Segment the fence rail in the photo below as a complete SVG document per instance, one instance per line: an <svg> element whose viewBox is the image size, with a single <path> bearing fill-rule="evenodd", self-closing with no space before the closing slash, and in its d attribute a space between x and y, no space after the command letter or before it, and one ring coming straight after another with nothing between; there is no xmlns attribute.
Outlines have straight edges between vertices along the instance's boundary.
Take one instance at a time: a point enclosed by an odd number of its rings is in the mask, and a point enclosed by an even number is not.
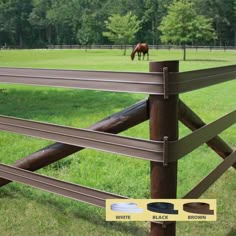
<svg viewBox="0 0 236 236"><path fill-rule="evenodd" d="M0 68L0 83L25 84L32 85L51 86L73 88L110 91L122 92L145 93L154 93L163 94L163 79L162 73L142 73L118 72L78 71L54 70L20 69ZM53 77L53 72L55 74Z"/></svg>
<svg viewBox="0 0 236 236"><path fill-rule="evenodd" d="M170 162L176 161L194 150L201 145L210 140L223 131L233 125L236 121L236 110L223 117L199 129L195 132L177 141L170 141L168 144L168 150L166 150L165 143L164 141L149 141L141 139L132 138L121 136L83 129L74 128L46 123L4 116L0 116L0 130L12 132L55 141L71 145L105 151L143 159L151 161L164 163L166 161L164 157L168 158L169 163Z"/></svg>
<svg viewBox="0 0 236 236"><path fill-rule="evenodd" d="M236 123L236 110L232 112L205 126L200 128L194 132L173 143L170 143L170 160L174 160L173 159L177 160L183 157L197 148L203 144L207 142L231 126L235 123Z"/></svg>
<svg viewBox="0 0 236 236"><path fill-rule="evenodd" d="M127 198L119 195L106 192L78 185L63 181L53 178L34 173L14 167L8 165L0 164L0 176L7 179L28 185L34 187L64 196L72 199L77 200L101 207L105 207L105 199L122 199Z"/></svg>
<svg viewBox="0 0 236 236"><path fill-rule="evenodd" d="M132 49L136 46L134 45L89 45L47 45L47 48L50 49L111 49L109 50L116 49L124 49L126 46L126 49ZM230 50L236 50L236 46L214 46L190 45L186 45L187 50L188 49L203 50L211 50L209 51L216 50L225 50L223 51ZM179 50L183 48L183 46L181 45L151 45L150 43L149 47L150 49L161 50Z"/></svg>
<svg viewBox="0 0 236 236"><path fill-rule="evenodd" d="M173 72L169 73L163 72L142 73L126 72L96 71L72 70L73 71L67 70L39 69L5 68L0 68L0 83L19 84L50 86L85 89L109 91L123 92L142 93L162 95L168 96L168 94L178 94L225 82L230 80L235 79L236 65L218 68L208 69L190 72L179 72L177 73Z"/></svg>
<svg viewBox="0 0 236 236"><path fill-rule="evenodd" d="M51 140L76 146L80 146L99 150L111 152L134 157L138 157L147 160L157 161L161 162L163 158L163 143L161 142L148 141L144 140L125 137L94 131L82 129L78 129L62 126L45 123L13 118L9 117L0 116L0 130L3 130L35 137L37 137Z"/></svg>
<svg viewBox="0 0 236 236"><path fill-rule="evenodd" d="M84 50L101 49L109 50L118 49L123 50L126 46L126 49L132 50L136 45L105 45L76 45L78 44L72 45L63 45L59 44L61 45L48 45L43 47L39 47L35 49L80 49ZM219 46L214 46L208 45L210 46L198 45L186 45L187 50L188 49L196 50L207 50L211 51L215 50L219 51L236 50L236 46L229 46L225 45ZM180 50L184 47L180 45L153 45L149 44L149 48L153 50ZM28 48L21 47L18 45L5 45L1 46L0 44L0 50L17 49L30 49Z"/></svg>

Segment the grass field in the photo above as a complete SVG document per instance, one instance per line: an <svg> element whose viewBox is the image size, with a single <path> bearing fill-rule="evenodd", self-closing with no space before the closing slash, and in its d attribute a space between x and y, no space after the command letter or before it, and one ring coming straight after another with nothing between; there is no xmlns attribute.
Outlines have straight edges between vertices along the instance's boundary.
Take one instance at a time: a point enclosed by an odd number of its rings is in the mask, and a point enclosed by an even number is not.
<svg viewBox="0 0 236 236"><path fill-rule="evenodd" d="M125 223L105 222L104 210L15 183L13 183L0 189L0 236L17 235L21 236L36 235L86 235L148 235L149 222L137 222ZM0 114L72 126L82 128L87 127L109 115L122 109L146 97L145 95L121 93L101 92L80 90L0 84ZM138 160L112 154L90 150L84 150L47 167L38 172L46 175L134 198L149 198L149 162ZM0 67L60 68L71 69L83 69L129 71L148 71L148 61L135 61L131 62L129 56L122 56L121 50L94 50L86 52L82 50L19 50L5 51L1 50L0 55ZM197 235L232 236L236 235L236 213L235 209L236 189L236 172L231 167L201 198L217 199L217 222L185 222L177 223L177 235ZM181 95L181 99L206 121L210 122L235 109L236 99L236 80L204 89ZM205 145L199 148L179 161L178 184L178 197L182 196L195 185L217 165L221 160L216 154ZM0 162L10 164L42 148L52 142L0 131ZM180 70L185 71L236 64L236 51L216 52L187 50L187 62L180 61ZM150 61L173 60L181 60L182 52L177 50L169 51L150 51ZM148 121L138 126L123 132L123 135L138 137L148 139ZM231 146L236 147L236 125L220 134ZM190 132L180 124L180 137L184 136Z"/></svg>

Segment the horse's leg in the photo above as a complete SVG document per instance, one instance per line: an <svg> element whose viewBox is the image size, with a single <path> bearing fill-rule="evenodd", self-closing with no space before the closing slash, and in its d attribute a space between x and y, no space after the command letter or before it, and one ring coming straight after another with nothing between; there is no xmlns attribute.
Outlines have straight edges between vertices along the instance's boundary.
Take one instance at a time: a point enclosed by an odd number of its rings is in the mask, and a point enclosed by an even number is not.
<svg viewBox="0 0 236 236"><path fill-rule="evenodd" d="M138 60L141 60L141 52L138 52Z"/></svg>
<svg viewBox="0 0 236 236"><path fill-rule="evenodd" d="M147 52L147 59L149 62L149 52Z"/></svg>

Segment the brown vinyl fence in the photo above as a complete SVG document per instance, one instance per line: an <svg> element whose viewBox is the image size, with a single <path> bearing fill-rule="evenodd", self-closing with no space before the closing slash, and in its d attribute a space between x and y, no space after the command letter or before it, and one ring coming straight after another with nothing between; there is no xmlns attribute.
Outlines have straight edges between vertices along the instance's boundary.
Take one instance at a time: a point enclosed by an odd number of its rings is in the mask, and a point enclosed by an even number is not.
<svg viewBox="0 0 236 236"><path fill-rule="evenodd" d="M82 89L149 94L149 99L141 101L122 111L112 115L86 129L68 127L5 116L0 116L0 130L56 141L57 142L11 165L0 164L0 187L12 181L15 181L61 195L101 207L105 207L105 200L115 198L126 198L126 197L66 182L31 172L48 165L85 148L101 150L150 161L151 165L151 198L176 198L177 178L177 162L183 157L205 143L224 159L218 166L195 187L183 197L186 198L198 198L231 166L236 167L236 152L217 135L234 124L236 120L236 110L207 125L201 119L198 115L179 99L179 94L199 89L232 80L236 78L236 65L186 72L179 72L179 61L167 61L163 62L150 62L150 73L117 72L103 71L64 70L41 69L0 68L0 83L33 85L38 86L50 86ZM115 135L148 119L150 120L150 140L146 140ZM175 235L175 222L151 222L151 235ZM178 119L194 132L185 137L178 139Z"/></svg>

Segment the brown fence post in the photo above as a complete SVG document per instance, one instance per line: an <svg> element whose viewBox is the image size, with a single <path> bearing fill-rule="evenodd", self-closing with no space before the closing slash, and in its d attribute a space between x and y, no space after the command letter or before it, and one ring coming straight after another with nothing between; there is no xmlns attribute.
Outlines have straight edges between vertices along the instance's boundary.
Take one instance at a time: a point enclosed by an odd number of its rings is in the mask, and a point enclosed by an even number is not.
<svg viewBox="0 0 236 236"><path fill-rule="evenodd" d="M168 137L168 140L173 141L178 139L178 95L172 95L164 98L164 95L150 95L149 100L150 129L150 140L163 141L164 137ZM151 199L175 199L177 190L177 162L168 163L165 167L162 163L151 162ZM176 223L174 222L169 223L171 224L151 223L151 236L174 236L176 233ZM150 72L163 72L164 68L168 68L168 72L179 72L179 61L165 61L163 62L150 62ZM168 91L168 82L167 87L166 91Z"/></svg>

